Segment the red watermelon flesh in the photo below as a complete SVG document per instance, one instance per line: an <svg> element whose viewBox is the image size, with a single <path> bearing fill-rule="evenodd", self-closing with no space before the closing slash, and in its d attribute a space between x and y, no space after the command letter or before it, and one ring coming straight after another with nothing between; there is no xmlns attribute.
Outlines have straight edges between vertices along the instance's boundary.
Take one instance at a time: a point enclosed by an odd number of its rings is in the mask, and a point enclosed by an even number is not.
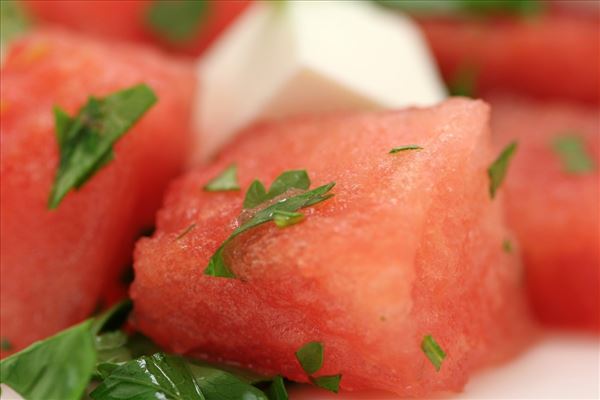
<svg viewBox="0 0 600 400"><path fill-rule="evenodd" d="M508 235L502 224L501 199L490 200L486 170L492 159L488 123L489 109L483 102L454 98L434 108L389 112L310 116L284 121L261 124L241 134L209 167L191 172L171 185L164 207L158 214L156 234L137 243L135 255L135 279L132 289L137 327L160 344L177 352L239 364L266 373L278 373L297 381L307 381L293 353L307 341L321 341L325 347L324 367L318 374L343 374L341 388L348 390L375 388L413 396L444 390L461 390L471 370L504 360L520 348L531 333L522 293L522 274L517 254L506 254L501 244ZM315 186L335 181L335 197L305 210L306 221L283 230L270 223L238 236L226 249L226 258L239 280L206 276L202 273L213 253L234 229L243 201L243 192L204 192L203 185L233 162L237 163L241 187L246 189L254 177L268 185L281 171L306 168ZM421 339L430 333L448 354L438 373L420 349ZM424 150L387 154L395 146L419 144ZM177 237L194 224L186 235Z"/></svg>
<svg viewBox="0 0 600 400"><path fill-rule="evenodd" d="M497 89L522 93L541 98L566 98L596 104L600 101L600 34L600 13L593 13L588 16L553 12L527 18L509 17L472 18L432 18L420 20L421 25L444 77L450 84L461 75L473 73L476 93L484 94Z"/></svg>
<svg viewBox="0 0 600 400"><path fill-rule="evenodd" d="M18 349L83 319L93 311L102 292L108 291L105 297L113 299L118 291L114 286L119 273L130 261L134 241L142 229L153 225L154 216L168 181L180 172L189 139L189 122L195 75L191 65L169 61L157 54L127 45L106 45L55 31L42 31L13 44L2 68L1 103L1 225L1 335ZM95 175L78 191L69 193L55 211L47 210L47 202L57 168L58 153L52 108L57 104L73 116L91 95L100 97L142 82L153 88L159 100L115 147L115 159Z"/></svg>
<svg viewBox="0 0 600 400"><path fill-rule="evenodd" d="M598 171L599 157L600 117L598 109L562 103L542 103L511 97L496 97L491 100L493 107L492 124L497 143L502 146L515 139L520 143L505 183L505 197L509 223L521 244L526 271L529 294L536 312L543 322L553 325L584 328L598 331L600 315L599 295L600 277L600 177ZM562 135L574 135L581 138L587 149L587 153L595 160L596 168L592 172L580 174L566 173L561 159L553 149L553 140Z"/></svg>
<svg viewBox="0 0 600 400"><path fill-rule="evenodd" d="M25 7L38 22L45 24L54 24L77 31L104 38L152 44L174 52L190 55L197 55L203 52L228 25L248 6L250 0L208 0L207 13L202 18L198 32L191 38L178 43L169 42L153 31L147 21L148 8L153 5L153 0L134 0L118 1L96 0L21 0Z"/></svg>

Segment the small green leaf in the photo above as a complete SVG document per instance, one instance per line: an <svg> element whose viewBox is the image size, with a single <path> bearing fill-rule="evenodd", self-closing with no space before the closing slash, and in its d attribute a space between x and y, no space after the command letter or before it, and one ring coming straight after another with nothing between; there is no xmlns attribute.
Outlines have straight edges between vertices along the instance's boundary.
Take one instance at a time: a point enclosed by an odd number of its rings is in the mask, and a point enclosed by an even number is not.
<svg viewBox="0 0 600 400"><path fill-rule="evenodd" d="M8 339L3 337L0 341L0 349L4 351L8 351L12 349L13 348L12 344Z"/></svg>
<svg viewBox="0 0 600 400"><path fill-rule="evenodd" d="M269 400L288 400L289 397L287 392L283 378L277 374L273 379L268 389L267 388L267 393Z"/></svg>
<svg viewBox="0 0 600 400"><path fill-rule="evenodd" d="M412 145L406 145L398 147L392 148L389 152L389 154L393 154L405 151L412 150L421 150L424 148L418 145L410 144Z"/></svg>
<svg viewBox="0 0 600 400"><path fill-rule="evenodd" d="M502 244L502 247L504 252L509 254L513 252L513 246L510 240L506 239L505 239Z"/></svg>
<svg viewBox="0 0 600 400"><path fill-rule="evenodd" d="M203 23L209 15L210 11L210 5L208 0L154 0L150 6L146 15L146 22L151 29L162 38L175 45L187 42L195 38Z"/></svg>
<svg viewBox="0 0 600 400"><path fill-rule="evenodd" d="M0 361L0 383L7 384L26 399L46 399L79 400L82 396L94 370L96 362L96 353L91 328L91 319L61 332L56 335L33 344L27 348Z"/></svg>
<svg viewBox="0 0 600 400"><path fill-rule="evenodd" d="M131 360L132 356L130 350L126 347L128 340L127 335L121 331L113 331L98 335L95 338L95 347L96 345L98 363L111 363L116 364L125 362Z"/></svg>
<svg viewBox="0 0 600 400"><path fill-rule="evenodd" d="M275 210L273 214L273 220L276 226L280 228L284 228L298 223L304 220L304 214L297 212L289 212L281 210Z"/></svg>
<svg viewBox="0 0 600 400"><path fill-rule="evenodd" d="M305 372L309 375L313 374L320 370L323 364L323 358L324 348L321 342L312 341L305 344L295 353L297 359Z"/></svg>
<svg viewBox="0 0 600 400"><path fill-rule="evenodd" d="M591 172L595 170L595 163L593 159L586 151L585 144L580 136L570 134L566 134L555 138L552 144L553 149L560 158L565 172L572 174L583 174Z"/></svg>
<svg viewBox="0 0 600 400"><path fill-rule="evenodd" d="M228 167L218 176L214 178L210 181L204 186L204 190L209 191L236 191L240 189L240 187L237 178L237 167L234 163Z"/></svg>
<svg viewBox="0 0 600 400"><path fill-rule="evenodd" d="M232 374L226 371L219 369L202 365L197 365L191 362L188 366L192 375L200 388L202 393L207 400L236 400L240 399L257 400L269 400L264 392Z"/></svg>
<svg viewBox="0 0 600 400"><path fill-rule="evenodd" d="M319 387L330 391L338 394L340 382L342 377L341 373L336 375L315 377L311 377L310 380L314 385Z"/></svg>
<svg viewBox="0 0 600 400"><path fill-rule="evenodd" d="M102 99L90 97L85 105L79 111L76 117L71 119L58 107L54 108L57 141L59 145L60 157L59 165L48 202L48 207L52 209L56 208L69 191L80 187L113 158L112 147L145 113L156 101L156 95L147 85L141 84L112 94Z"/></svg>
<svg viewBox="0 0 600 400"><path fill-rule="evenodd" d="M498 157L491 165L488 169L488 176L490 181L489 190L491 198L493 199L504 179L511 159L516 151L517 146L517 142L513 142L504 148Z"/></svg>
<svg viewBox="0 0 600 400"><path fill-rule="evenodd" d="M470 97L475 98L477 77L477 69L471 64L467 64L457 69L453 77L448 84L448 91L451 96Z"/></svg>
<svg viewBox="0 0 600 400"><path fill-rule="evenodd" d="M187 363L180 357L166 355L162 353L157 353L151 356L144 356L126 363L112 370L111 374L89 395L96 400L112 400L125 399L148 400L164 399L181 400L205 400L197 380L193 376Z"/></svg>
<svg viewBox="0 0 600 400"><path fill-rule="evenodd" d="M445 352L442 349L436 342L431 335L426 335L423 339L421 344L421 348L430 361L435 367L436 371L440 370L442 363L446 356Z"/></svg>
<svg viewBox="0 0 600 400"><path fill-rule="evenodd" d="M266 200L267 194L266 190L263 184L258 180L254 180L249 187L246 193L245 198L243 204L243 209L252 209L256 207L262 203Z"/></svg>
<svg viewBox="0 0 600 400"><path fill-rule="evenodd" d="M273 220L275 211L294 212L302 208L313 205L328 199L333 195L328 192L335 186L334 182L285 198L258 211L248 220L233 231L231 234L214 253L204 271L205 275L217 277L234 278L235 276L226 264L223 255L225 246L235 237L257 226ZM295 180L296 184L305 188L305 183Z"/></svg>
<svg viewBox="0 0 600 400"><path fill-rule="evenodd" d="M468 13L478 15L488 15L505 14L527 16L539 13L544 9L543 3L539 0L372 0L377 3L390 8L421 15L441 15L464 14Z"/></svg>

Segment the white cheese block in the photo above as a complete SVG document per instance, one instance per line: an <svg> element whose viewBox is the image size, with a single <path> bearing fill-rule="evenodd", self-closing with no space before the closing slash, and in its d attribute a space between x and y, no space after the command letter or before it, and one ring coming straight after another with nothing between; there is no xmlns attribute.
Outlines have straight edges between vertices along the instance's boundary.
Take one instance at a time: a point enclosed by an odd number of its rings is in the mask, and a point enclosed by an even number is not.
<svg viewBox="0 0 600 400"><path fill-rule="evenodd" d="M196 127L199 136L198 147L200 158L205 159L213 154L238 131L257 120L336 110L363 110L433 105L446 97L445 89L423 37L418 28L409 18L368 2L335 0L331 1L290 1L279 3L258 2L249 8L218 41L198 65L198 100L196 108Z"/></svg>

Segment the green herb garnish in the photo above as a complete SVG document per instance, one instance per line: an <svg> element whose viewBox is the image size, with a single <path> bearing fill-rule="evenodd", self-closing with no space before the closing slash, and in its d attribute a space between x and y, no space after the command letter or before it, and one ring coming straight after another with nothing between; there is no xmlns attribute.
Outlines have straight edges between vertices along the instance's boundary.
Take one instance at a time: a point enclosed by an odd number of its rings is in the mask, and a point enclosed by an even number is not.
<svg viewBox="0 0 600 400"><path fill-rule="evenodd" d="M0 383L5 383L26 399L46 399L77 400L81 399L96 365L96 353L91 329L92 321L88 320L44 340L36 342L24 350L0 361Z"/></svg>
<svg viewBox="0 0 600 400"><path fill-rule="evenodd" d="M219 175L211 180L204 186L204 190L209 191L236 191L240 189L237 177L237 167L234 163L228 167Z"/></svg>
<svg viewBox="0 0 600 400"><path fill-rule="evenodd" d="M70 117L58 107L54 109L57 139L60 153L60 162L48 203L50 209L55 209L70 190L79 188L113 158L112 147L143 115L157 100L153 91L147 85L142 84L117 92L102 99L91 97L74 118Z"/></svg>
<svg viewBox="0 0 600 400"><path fill-rule="evenodd" d="M276 226L280 228L284 228L298 223L304 220L304 214L297 212L289 212L281 210L276 210L273 214L273 220Z"/></svg>
<svg viewBox="0 0 600 400"><path fill-rule="evenodd" d="M451 96L471 97L475 96L476 89L477 73L476 68L469 64L458 69L456 71L453 77L448 84L448 90Z"/></svg>
<svg viewBox="0 0 600 400"><path fill-rule="evenodd" d="M309 375L313 374L320 370L323 364L323 355L324 349L322 343L314 341L305 344L299 349L295 353L297 359L305 372Z"/></svg>
<svg viewBox="0 0 600 400"><path fill-rule="evenodd" d="M513 142L504 148L498 157L490 166L487 170L490 182L489 188L489 192L492 199L495 197L497 191L504 179L511 159L513 157L517 147L517 142Z"/></svg>
<svg viewBox="0 0 600 400"><path fill-rule="evenodd" d="M273 378L272 382L267 390L267 394L270 400L288 400L288 395L283 378L278 375Z"/></svg>
<svg viewBox="0 0 600 400"><path fill-rule="evenodd" d="M458 14L469 13L479 15L508 14L526 16L541 12L544 8L542 2L538 0L372 0L377 3L390 8L412 13L416 14L433 15Z"/></svg>
<svg viewBox="0 0 600 400"><path fill-rule="evenodd" d="M146 20L149 27L162 38L173 44L181 44L195 38L202 24L209 15L210 7L209 1L205 0L154 0L150 6L146 15Z"/></svg>
<svg viewBox="0 0 600 400"><path fill-rule="evenodd" d="M244 208L255 208L262 204L266 207L258 211L248 220L235 229L214 253L204 271L205 275L217 277L236 278L225 262L223 255L225 246L237 236L257 226L273 220L276 212L295 212L300 209L310 206L331 198L333 194L329 193L334 186L334 182L306 191L310 185L310 181L305 171L289 171L281 174L272 184L269 192L265 192L263 184L255 180L248 190L244 203ZM264 205L265 202L285 193L291 189L305 189L300 194L293 194L271 205ZM257 189L261 186L263 190Z"/></svg>
<svg viewBox="0 0 600 400"><path fill-rule="evenodd" d="M422 350L430 361L435 367L436 371L440 370L442 363L446 356L445 352L442 349L433 338L431 335L426 335L423 339L421 345Z"/></svg>
<svg viewBox="0 0 600 400"><path fill-rule="evenodd" d="M328 376L322 376L314 378L315 377L311 377L310 380L314 385L319 387L330 391L336 393L339 391L339 385L342 377L341 373L336 375Z"/></svg>
<svg viewBox="0 0 600 400"><path fill-rule="evenodd" d="M389 152L389 154L393 154L409 150L421 150L424 148L418 145L410 144L412 145L408 145L392 148Z"/></svg>
<svg viewBox="0 0 600 400"><path fill-rule="evenodd" d="M2 338L0 341L0 349L4 351L8 351L12 349L13 347L12 343L6 338Z"/></svg>
<svg viewBox="0 0 600 400"><path fill-rule="evenodd" d="M586 151L585 144L581 137L576 135L566 134L555 138L552 143L552 147L559 157L563 165L564 171L571 174L584 174L594 171L595 167L595 163L593 159Z"/></svg>
<svg viewBox="0 0 600 400"><path fill-rule="evenodd" d="M507 239L505 239L502 244L502 248L504 252L509 254L513 252L513 246L511 241Z"/></svg>

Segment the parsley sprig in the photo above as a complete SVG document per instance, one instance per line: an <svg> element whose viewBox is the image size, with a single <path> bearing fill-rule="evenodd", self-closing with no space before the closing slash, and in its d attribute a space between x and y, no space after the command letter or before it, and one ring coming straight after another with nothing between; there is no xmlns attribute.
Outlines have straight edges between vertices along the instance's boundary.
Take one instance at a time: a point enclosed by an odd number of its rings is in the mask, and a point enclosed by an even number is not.
<svg viewBox="0 0 600 400"><path fill-rule="evenodd" d="M72 118L59 107L54 108L57 141L59 146L60 158L59 165L48 202L48 207L55 210L69 191L80 188L84 184L98 171L114 158L112 147L145 113L155 103L157 99L153 91L146 84L140 84L113 94L101 99L90 97L87 102L79 111L76 116Z"/></svg>
<svg viewBox="0 0 600 400"><path fill-rule="evenodd" d="M333 392L336 393L339 391L339 386L342 376L341 374L316 377L312 376L322 368L324 359L324 346L321 342L315 341L305 343L305 344L298 349L295 354L298 361L305 372L309 377L309 379L314 385Z"/></svg>
<svg viewBox="0 0 600 400"><path fill-rule="evenodd" d="M234 230L231 234L219 247L210 259L208 264L204 271L205 275L217 277L236 278L228 266L223 256L225 246L237 236L259 225L272 221L278 216L287 213L296 213L299 209L311 206L331 198L334 194L330 193L336 182L329 183L310 190L310 180L306 171L300 171L287 171L281 174L272 184L268 192L260 181L256 180L251 184L247 191L243 205L245 209L265 208L260 209L249 219ZM281 196L293 189L303 190L300 193L281 198L278 202L269 205L269 201Z"/></svg>

